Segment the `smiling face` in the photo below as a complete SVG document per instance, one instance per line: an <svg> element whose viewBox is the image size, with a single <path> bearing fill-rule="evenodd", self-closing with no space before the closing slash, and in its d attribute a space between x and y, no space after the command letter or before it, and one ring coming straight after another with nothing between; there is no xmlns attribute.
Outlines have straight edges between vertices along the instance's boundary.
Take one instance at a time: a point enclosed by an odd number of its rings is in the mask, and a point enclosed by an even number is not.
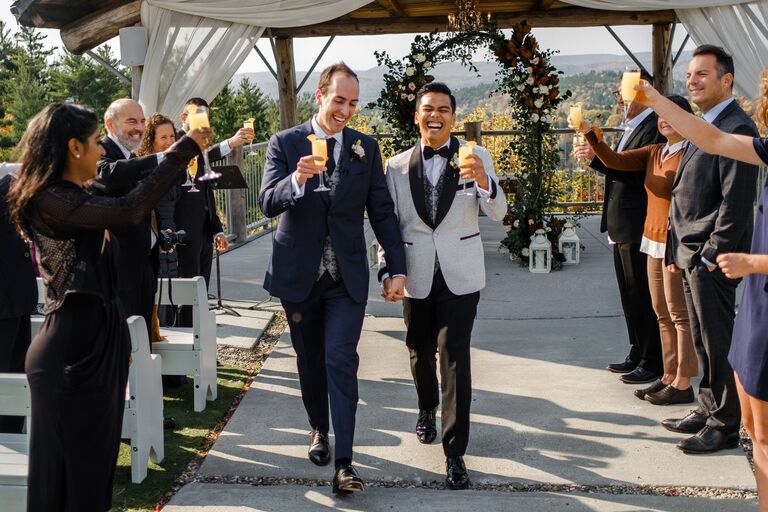
<svg viewBox="0 0 768 512"><path fill-rule="evenodd" d="M145 125L145 119L142 107L136 101L130 100L123 102L116 111L114 116L105 123L108 132L117 138L120 143L130 151L135 151L139 146L144 133Z"/></svg>
<svg viewBox="0 0 768 512"><path fill-rule="evenodd" d="M684 138L668 123L662 118L658 118L657 127L659 131L667 140L671 144L678 142Z"/></svg>
<svg viewBox="0 0 768 512"><path fill-rule="evenodd" d="M175 141L175 132L173 124L160 124L155 129L155 134L152 149L153 153L157 153L162 152L169 148Z"/></svg>
<svg viewBox="0 0 768 512"><path fill-rule="evenodd" d="M316 119L322 129L329 135L333 135L341 131L347 124L356 111L359 100L359 85L358 80L344 72L335 72L331 79L329 84L324 93L318 88L315 93L315 98L319 108Z"/></svg>
<svg viewBox="0 0 768 512"><path fill-rule="evenodd" d="M80 141L75 138L70 139L68 143L69 152L67 162L67 166L63 174L63 177L80 185L97 176L97 166L100 159L105 155L105 151L99 140L99 131L97 129L83 141Z"/></svg>
<svg viewBox="0 0 768 512"><path fill-rule="evenodd" d="M705 113L718 104L731 96L733 77L732 73L724 73L720 77L717 65L717 59L715 55L703 54L693 57L689 64L686 79L686 85L693 102Z"/></svg>
<svg viewBox="0 0 768 512"><path fill-rule="evenodd" d="M452 127L455 121L455 114L451 106L450 96L443 93L433 92L429 92L421 96L419 104L415 113L415 122L419 128L423 144L436 148L440 147L449 139Z"/></svg>

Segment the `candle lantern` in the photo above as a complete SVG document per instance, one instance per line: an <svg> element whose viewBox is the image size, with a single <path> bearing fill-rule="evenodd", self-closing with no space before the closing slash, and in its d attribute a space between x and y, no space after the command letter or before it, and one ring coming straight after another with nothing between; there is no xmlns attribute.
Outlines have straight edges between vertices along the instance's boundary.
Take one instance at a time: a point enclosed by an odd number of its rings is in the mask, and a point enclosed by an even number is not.
<svg viewBox="0 0 768 512"><path fill-rule="evenodd" d="M558 245L559 251L565 258L564 265L574 265L579 264L580 258L580 240L576 233L572 224L567 222L565 222L563 230L558 240Z"/></svg>
<svg viewBox="0 0 768 512"><path fill-rule="evenodd" d="M551 244L547 238L546 233L543 229L537 229L531 239L531 243L529 247L529 271L535 273L549 273L551 269L551 261L552 253Z"/></svg>

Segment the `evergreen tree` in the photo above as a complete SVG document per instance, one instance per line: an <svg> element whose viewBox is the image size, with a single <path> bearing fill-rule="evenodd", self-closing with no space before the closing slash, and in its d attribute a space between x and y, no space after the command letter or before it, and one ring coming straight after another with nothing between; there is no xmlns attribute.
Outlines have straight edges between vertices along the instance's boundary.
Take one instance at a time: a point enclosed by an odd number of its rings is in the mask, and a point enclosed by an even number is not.
<svg viewBox="0 0 768 512"><path fill-rule="evenodd" d="M241 116L243 121L249 118L254 118L255 142L263 141L268 139L270 134L269 123L267 117L268 103L268 99L263 93L257 85L252 83L249 79L245 78L240 82L234 99L237 113Z"/></svg>

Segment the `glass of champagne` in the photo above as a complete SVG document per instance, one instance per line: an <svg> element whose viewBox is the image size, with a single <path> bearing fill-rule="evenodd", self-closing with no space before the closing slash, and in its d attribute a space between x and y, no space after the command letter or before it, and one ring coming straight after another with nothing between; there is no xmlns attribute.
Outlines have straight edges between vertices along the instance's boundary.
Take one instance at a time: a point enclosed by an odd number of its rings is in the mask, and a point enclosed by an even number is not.
<svg viewBox="0 0 768 512"><path fill-rule="evenodd" d="M191 188L187 192L199 192L195 185L194 180L197 174L198 166L197 156L195 156L189 163L186 170L187 179L183 186L187 186Z"/></svg>
<svg viewBox="0 0 768 512"><path fill-rule="evenodd" d="M458 152L459 166L469 163L469 158L473 153L473 149L476 145L476 141L469 141L464 145L460 146ZM463 179L463 193L466 195L475 195L475 191L470 191L468 192L466 187L467 183L467 179Z"/></svg>
<svg viewBox="0 0 768 512"><path fill-rule="evenodd" d="M623 123L626 125L629 106L634 99L637 93L634 88L639 84L641 77L640 71L635 69L629 69L623 73L620 87L620 91L623 103L624 115L624 119Z"/></svg>
<svg viewBox="0 0 768 512"><path fill-rule="evenodd" d="M583 134L577 132L573 137L573 144L574 148L585 143L585 138ZM577 167L578 165L578 171L583 171L585 167L585 163L584 159L580 157L576 157Z"/></svg>
<svg viewBox="0 0 768 512"><path fill-rule="evenodd" d="M579 133L579 129L583 119L581 102L570 107L569 111L569 115L573 128L576 133Z"/></svg>
<svg viewBox="0 0 768 512"><path fill-rule="evenodd" d="M194 112L189 113L187 119L190 130L198 128L210 128L210 124L207 109L198 106ZM206 148L203 152L204 165L205 173L197 179L201 181L205 181L219 178L221 174L212 171L209 163L208 154L208 149Z"/></svg>
<svg viewBox="0 0 768 512"><path fill-rule="evenodd" d="M322 158L321 162L315 162L321 165L325 165L328 159L327 152L327 143L326 139L319 139L314 134L310 134L307 138L310 140L312 147L312 156ZM324 182L324 172L319 174L319 184L314 191L317 192L330 191L330 188L327 187Z"/></svg>
<svg viewBox="0 0 768 512"><path fill-rule="evenodd" d="M246 129L254 130L254 124L255 118L250 118L243 122L243 127ZM253 149L253 138L249 142L250 148L248 154L244 155L247 157L252 157L258 155Z"/></svg>

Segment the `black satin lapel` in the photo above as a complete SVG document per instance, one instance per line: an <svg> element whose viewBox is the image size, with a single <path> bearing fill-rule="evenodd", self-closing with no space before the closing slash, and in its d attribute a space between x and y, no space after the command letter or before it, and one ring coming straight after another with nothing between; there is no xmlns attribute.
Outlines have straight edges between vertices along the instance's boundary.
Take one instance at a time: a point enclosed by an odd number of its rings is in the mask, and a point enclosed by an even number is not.
<svg viewBox="0 0 768 512"><path fill-rule="evenodd" d="M420 143L413 148L409 163L409 167L408 172L412 199L417 212L420 218L429 226L434 228L426 209L424 183L424 172L422 163Z"/></svg>
<svg viewBox="0 0 768 512"><path fill-rule="evenodd" d="M451 163L458 152L459 142L457 138L451 137L450 147L451 151L446 165L444 186L438 204L438 209L436 217L436 225L438 227L449 211L456 196L459 179L459 172L458 168L454 168Z"/></svg>

